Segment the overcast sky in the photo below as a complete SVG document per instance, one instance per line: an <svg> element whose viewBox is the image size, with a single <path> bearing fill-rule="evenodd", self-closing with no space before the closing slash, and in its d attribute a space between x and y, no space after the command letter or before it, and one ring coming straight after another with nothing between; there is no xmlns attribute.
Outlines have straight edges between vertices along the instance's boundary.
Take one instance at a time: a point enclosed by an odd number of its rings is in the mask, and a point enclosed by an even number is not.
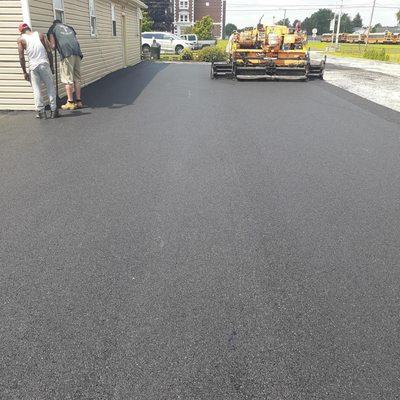
<svg viewBox="0 0 400 400"><path fill-rule="evenodd" d="M251 26L257 23L262 14L265 14L264 23L272 23L274 16L278 22L284 15L284 9L287 8L286 15L291 21L298 19L302 20L320 8L330 8L333 10L338 9L341 0L227 0L227 22L235 23L238 27ZM397 24L395 15L396 11L400 9L400 0L377 0L377 7L374 16L373 25L379 22L384 25L393 26ZM344 0L344 12L349 14L353 17L359 11L366 26L369 22L373 0ZM379 6L392 7L394 8L382 8Z"/></svg>

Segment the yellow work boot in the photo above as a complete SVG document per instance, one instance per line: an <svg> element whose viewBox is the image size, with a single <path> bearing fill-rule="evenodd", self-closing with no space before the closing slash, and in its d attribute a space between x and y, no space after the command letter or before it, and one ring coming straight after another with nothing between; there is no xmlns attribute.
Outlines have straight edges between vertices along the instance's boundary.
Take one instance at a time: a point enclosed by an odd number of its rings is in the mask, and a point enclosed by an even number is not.
<svg viewBox="0 0 400 400"><path fill-rule="evenodd" d="M77 107L75 103L74 102L70 102L68 101L67 103L61 106L62 110L76 110Z"/></svg>

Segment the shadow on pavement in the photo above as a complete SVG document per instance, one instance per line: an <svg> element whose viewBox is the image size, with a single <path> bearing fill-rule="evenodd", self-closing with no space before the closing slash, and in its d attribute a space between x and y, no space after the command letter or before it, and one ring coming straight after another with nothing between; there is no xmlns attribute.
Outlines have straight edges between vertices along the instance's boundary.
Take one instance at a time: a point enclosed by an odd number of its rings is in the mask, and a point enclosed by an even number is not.
<svg viewBox="0 0 400 400"><path fill-rule="evenodd" d="M91 113L89 112L69 111L71 112L60 112L60 117L63 118L79 117L91 115Z"/></svg>
<svg viewBox="0 0 400 400"><path fill-rule="evenodd" d="M140 64L120 70L110 74L90 85L82 89L82 97L87 107L92 108L100 107L115 108L120 108L133 103L143 90L159 72L166 68L167 64L144 62Z"/></svg>

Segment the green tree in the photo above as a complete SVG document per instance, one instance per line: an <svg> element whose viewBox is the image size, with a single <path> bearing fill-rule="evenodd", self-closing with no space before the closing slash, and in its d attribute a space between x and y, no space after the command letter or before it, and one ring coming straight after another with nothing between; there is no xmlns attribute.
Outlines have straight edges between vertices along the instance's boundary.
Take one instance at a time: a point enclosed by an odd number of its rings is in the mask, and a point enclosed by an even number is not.
<svg viewBox="0 0 400 400"><path fill-rule="evenodd" d="M320 9L309 17L304 20L302 24L302 29L307 31L308 34L312 34L312 28L316 28L320 34L326 33L330 31L330 21L334 18L334 13L329 9Z"/></svg>
<svg viewBox="0 0 400 400"><path fill-rule="evenodd" d="M363 21L361 16L358 12L354 18L353 17L352 24L353 28L362 28L363 26Z"/></svg>
<svg viewBox="0 0 400 400"><path fill-rule="evenodd" d="M185 26L187 27L182 27L182 34L192 34L193 32L193 27L191 26Z"/></svg>
<svg viewBox="0 0 400 400"><path fill-rule="evenodd" d="M352 33L353 29L353 26L352 21L348 14L346 14L346 13L342 15L341 22L340 32L343 33Z"/></svg>
<svg viewBox="0 0 400 400"><path fill-rule="evenodd" d="M288 18L284 18L286 19L283 19L277 22L277 23L275 24L289 27L291 26L290 21Z"/></svg>
<svg viewBox="0 0 400 400"><path fill-rule="evenodd" d="M295 28L297 27L295 26L299 23L301 23L301 21L297 19L296 18L293 22L293 23L292 27Z"/></svg>
<svg viewBox="0 0 400 400"><path fill-rule="evenodd" d="M147 11L143 11L142 28L142 32L147 32L152 31L154 23L154 22L149 16Z"/></svg>
<svg viewBox="0 0 400 400"><path fill-rule="evenodd" d="M213 21L211 17L209 16L204 16L201 20L196 22L194 25L193 29L193 33L197 35L199 40L208 40L212 39Z"/></svg>
<svg viewBox="0 0 400 400"><path fill-rule="evenodd" d="M382 28L382 25L380 23L376 24L371 30L371 33L375 33L378 32L379 29Z"/></svg>
<svg viewBox="0 0 400 400"><path fill-rule="evenodd" d="M226 36L230 37L233 32L238 30L237 26L235 24L229 23L225 26L225 36Z"/></svg>

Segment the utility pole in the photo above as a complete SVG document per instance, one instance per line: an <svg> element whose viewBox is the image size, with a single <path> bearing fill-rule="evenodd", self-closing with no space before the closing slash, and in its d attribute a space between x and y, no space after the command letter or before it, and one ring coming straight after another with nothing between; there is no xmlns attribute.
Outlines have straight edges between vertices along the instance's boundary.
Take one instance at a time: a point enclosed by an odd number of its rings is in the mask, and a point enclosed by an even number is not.
<svg viewBox="0 0 400 400"><path fill-rule="evenodd" d="M332 48L335 41L335 35L336 19L336 14L335 12L333 22L333 26L331 28L332 34L332 38L331 42Z"/></svg>
<svg viewBox="0 0 400 400"><path fill-rule="evenodd" d="M374 0L373 3L371 15L370 21L367 34L366 42L366 46L368 46L370 34L371 33L372 25L375 9L376 4L376 0Z"/></svg>
<svg viewBox="0 0 400 400"><path fill-rule="evenodd" d="M341 0L340 12L339 13L338 22L336 38L336 46L338 46L339 40L340 29L341 19L343 11L343 0Z"/></svg>
<svg viewBox="0 0 400 400"><path fill-rule="evenodd" d="M285 22L286 18L287 11L285 8L284 11L284 17L283 19Z"/></svg>

